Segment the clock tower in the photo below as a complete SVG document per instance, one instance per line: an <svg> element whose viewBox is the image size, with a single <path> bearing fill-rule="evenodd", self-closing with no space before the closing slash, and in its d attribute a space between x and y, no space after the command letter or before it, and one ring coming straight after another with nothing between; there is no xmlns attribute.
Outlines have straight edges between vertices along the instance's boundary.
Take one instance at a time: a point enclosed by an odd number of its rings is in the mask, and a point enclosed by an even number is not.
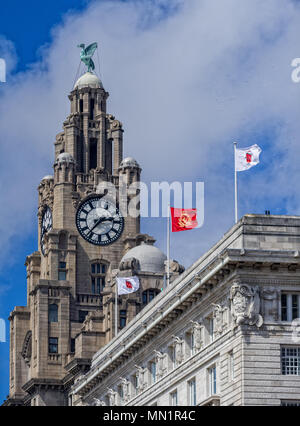
<svg viewBox="0 0 300 426"><path fill-rule="evenodd" d="M140 216L126 214L128 203L139 195L137 185L140 180L141 168L132 157L123 159L123 130L121 122L107 112L107 100L109 95L96 75L89 71L79 78L69 96L72 111L63 124L63 131L56 136L55 146L54 175L43 178L38 188L39 199L38 212L38 250L26 258L27 278L27 307L15 307L10 316L10 393L5 405L68 405L68 391L78 376L89 370L92 355L114 338L115 325L119 331L129 323L147 302L161 291L164 281L166 256L153 245L155 241L151 236L140 234ZM116 276L134 276L139 276L140 290L130 295L115 298ZM116 198L107 195L107 187L115 189ZM173 275L181 272L180 266L173 262ZM128 194L124 189L133 184L137 189ZM115 314L115 301L117 301L117 318ZM119 191L123 184L123 192Z"/></svg>

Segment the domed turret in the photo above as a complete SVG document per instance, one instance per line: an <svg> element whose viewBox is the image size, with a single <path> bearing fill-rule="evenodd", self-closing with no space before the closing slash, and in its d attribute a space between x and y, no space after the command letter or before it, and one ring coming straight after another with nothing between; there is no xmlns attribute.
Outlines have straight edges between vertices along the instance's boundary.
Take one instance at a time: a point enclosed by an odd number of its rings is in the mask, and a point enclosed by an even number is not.
<svg viewBox="0 0 300 426"><path fill-rule="evenodd" d="M136 160L132 157L128 157L124 159L123 159L120 165L120 168L132 167L139 168L141 168L140 167Z"/></svg>
<svg viewBox="0 0 300 426"><path fill-rule="evenodd" d="M73 159L72 155L66 152L62 152L64 153L59 154L56 161L56 164L67 163L75 163L74 159Z"/></svg>
<svg viewBox="0 0 300 426"><path fill-rule="evenodd" d="M55 178L51 175L48 175L44 177L43 176L42 181L50 180L53 180Z"/></svg>
<svg viewBox="0 0 300 426"><path fill-rule="evenodd" d="M122 257L121 263L127 260L132 259L136 259L138 264L138 270L143 272L158 273L164 273L165 268L164 263L167 258L165 254L161 250L154 246L144 243L131 249Z"/></svg>
<svg viewBox="0 0 300 426"><path fill-rule="evenodd" d="M90 72L87 72L79 78L76 82L74 86L74 89L78 88L79 89L83 88L84 87L88 87L95 88L95 89L99 88L103 89L103 86L101 81L100 80L94 73Z"/></svg>

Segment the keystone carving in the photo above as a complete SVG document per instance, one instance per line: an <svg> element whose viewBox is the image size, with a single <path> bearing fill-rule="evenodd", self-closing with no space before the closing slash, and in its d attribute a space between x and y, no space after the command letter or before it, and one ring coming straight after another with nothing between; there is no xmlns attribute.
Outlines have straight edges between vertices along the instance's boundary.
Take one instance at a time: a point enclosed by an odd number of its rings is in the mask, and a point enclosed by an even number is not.
<svg viewBox="0 0 300 426"><path fill-rule="evenodd" d="M247 324L252 325L256 325L258 328L262 326L263 322L263 317L259 314L260 308L259 286L251 287L246 284L241 284L235 283L231 288L230 294L231 306L231 312L235 325Z"/></svg>

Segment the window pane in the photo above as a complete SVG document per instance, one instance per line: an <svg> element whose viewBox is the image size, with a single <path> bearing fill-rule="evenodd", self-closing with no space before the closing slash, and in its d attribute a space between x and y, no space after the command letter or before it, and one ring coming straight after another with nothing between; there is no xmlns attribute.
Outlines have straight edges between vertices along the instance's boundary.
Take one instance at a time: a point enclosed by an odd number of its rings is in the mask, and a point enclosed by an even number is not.
<svg viewBox="0 0 300 426"><path fill-rule="evenodd" d="M91 270L92 274L95 274L96 272L96 265L94 264L91 265Z"/></svg>
<svg viewBox="0 0 300 426"><path fill-rule="evenodd" d="M282 294L281 297L281 319L282 321L286 321L288 320L287 315L287 296L286 294Z"/></svg>
<svg viewBox="0 0 300 426"><path fill-rule="evenodd" d="M59 271L58 274L58 280L63 281L67 280L66 279L66 271Z"/></svg>
<svg viewBox="0 0 300 426"><path fill-rule="evenodd" d="M85 319L88 313L88 311L79 311L79 322L82 322L80 323L84 322Z"/></svg>
<svg viewBox="0 0 300 426"><path fill-rule="evenodd" d="M49 340L49 353L58 353L58 338L56 338L50 337Z"/></svg>
<svg viewBox="0 0 300 426"><path fill-rule="evenodd" d="M97 264L97 274L99 274L101 269L100 270L101 266L100 264Z"/></svg>
<svg viewBox="0 0 300 426"><path fill-rule="evenodd" d="M95 293L96 291L95 282L95 278L92 278L92 293L96 294Z"/></svg>
<svg viewBox="0 0 300 426"><path fill-rule="evenodd" d="M292 320L294 320L294 319L298 318L298 295L292 295Z"/></svg>
<svg viewBox="0 0 300 426"><path fill-rule="evenodd" d="M105 274L106 272L106 265L102 265L102 273Z"/></svg>
<svg viewBox="0 0 300 426"><path fill-rule="evenodd" d="M59 268L65 269L66 267L66 262L59 262Z"/></svg>
<svg viewBox="0 0 300 426"><path fill-rule="evenodd" d="M58 322L58 306L56 304L52 304L50 305L49 306L49 313L48 311L49 318L49 322Z"/></svg>
<svg viewBox="0 0 300 426"><path fill-rule="evenodd" d="M282 375L300 375L300 348L298 347L283 347L281 351Z"/></svg>

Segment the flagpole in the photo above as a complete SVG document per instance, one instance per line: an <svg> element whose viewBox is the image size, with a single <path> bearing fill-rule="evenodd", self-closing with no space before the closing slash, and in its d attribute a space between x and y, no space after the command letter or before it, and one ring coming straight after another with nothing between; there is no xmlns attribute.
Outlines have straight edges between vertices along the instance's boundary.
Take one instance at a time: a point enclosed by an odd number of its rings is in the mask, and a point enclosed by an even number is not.
<svg viewBox="0 0 300 426"><path fill-rule="evenodd" d="M168 203L168 207L167 226L167 287L169 286L170 282L170 203Z"/></svg>
<svg viewBox="0 0 300 426"><path fill-rule="evenodd" d="M234 142L234 161L235 179L235 223L239 222L238 221L238 201L237 184L237 173L236 162L236 158L237 142Z"/></svg>
<svg viewBox="0 0 300 426"><path fill-rule="evenodd" d="M116 280L115 287L116 285L115 294L115 337L117 336L118 332L118 301L118 284Z"/></svg>

